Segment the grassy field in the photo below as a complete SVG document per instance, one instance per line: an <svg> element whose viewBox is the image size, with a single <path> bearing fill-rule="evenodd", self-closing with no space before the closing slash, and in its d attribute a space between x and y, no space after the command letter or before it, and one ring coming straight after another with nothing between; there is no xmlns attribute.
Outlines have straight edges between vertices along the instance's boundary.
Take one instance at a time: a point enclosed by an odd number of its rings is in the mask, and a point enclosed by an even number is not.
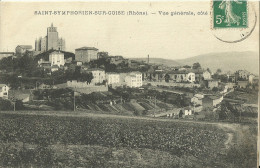
<svg viewBox="0 0 260 168"><path fill-rule="evenodd" d="M235 127L222 127L218 124L214 124L199 122L176 122L164 120L157 120L141 118L141 119L130 117L109 117L93 115L84 116L62 115L40 115L14 114L0 113L0 167L103 167L189 167L237 167L243 165L250 167L255 164L251 162L256 161L254 148L255 142L255 138L249 138L248 134L257 131L253 129L249 132L251 127L246 126L243 133ZM239 135L244 134L248 139L244 139ZM242 157L248 160L241 160ZM235 151L236 156L233 156Z"/></svg>

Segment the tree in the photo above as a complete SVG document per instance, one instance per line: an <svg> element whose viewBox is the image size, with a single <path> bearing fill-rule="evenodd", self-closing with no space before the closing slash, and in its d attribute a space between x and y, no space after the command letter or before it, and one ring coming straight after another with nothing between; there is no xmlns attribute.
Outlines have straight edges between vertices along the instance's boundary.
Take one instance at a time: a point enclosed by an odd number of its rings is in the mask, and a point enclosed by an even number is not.
<svg viewBox="0 0 260 168"><path fill-rule="evenodd" d="M15 105L16 110L24 110L25 107L24 106L22 101L20 100L16 100Z"/></svg>
<svg viewBox="0 0 260 168"><path fill-rule="evenodd" d="M53 80L54 82L55 80L55 84L60 83L64 83L66 81L64 71L60 69L59 70L52 72L51 76Z"/></svg>
<svg viewBox="0 0 260 168"><path fill-rule="evenodd" d="M0 98L0 111L5 110L12 110L13 108L12 107L12 103L8 100L7 100Z"/></svg>
<svg viewBox="0 0 260 168"><path fill-rule="evenodd" d="M91 72L89 73L82 73L80 77L80 81L87 81L88 84L91 83L92 79L94 78L92 73Z"/></svg>
<svg viewBox="0 0 260 168"><path fill-rule="evenodd" d="M210 73L211 73L211 70L209 68L205 69Z"/></svg>
<svg viewBox="0 0 260 168"><path fill-rule="evenodd" d="M169 74L166 74L165 77L165 81L168 82L169 82L170 77Z"/></svg>
<svg viewBox="0 0 260 168"><path fill-rule="evenodd" d="M116 71L116 67L118 67L114 64L106 64L105 67L105 71L108 72L115 72Z"/></svg>
<svg viewBox="0 0 260 168"><path fill-rule="evenodd" d="M197 62L193 64L192 69L201 69L201 66L199 62Z"/></svg>
<svg viewBox="0 0 260 168"><path fill-rule="evenodd" d="M17 58L13 58L11 55L10 57L6 57L1 59L0 62L0 69L2 70L6 70L7 72L11 72L16 70L18 67L18 60Z"/></svg>
<svg viewBox="0 0 260 168"><path fill-rule="evenodd" d="M179 114L179 118L182 118L183 114L183 110L180 110Z"/></svg>
<svg viewBox="0 0 260 168"><path fill-rule="evenodd" d="M217 92L219 89L217 87L213 87L212 90L212 91Z"/></svg>
<svg viewBox="0 0 260 168"><path fill-rule="evenodd" d="M81 75L81 67L80 66L76 66L75 69L73 76L74 81L76 78L76 80L80 79Z"/></svg>
<svg viewBox="0 0 260 168"><path fill-rule="evenodd" d="M30 76L28 77L32 76L32 73L36 70L37 66L37 63L33 60L32 56L31 58L28 54L26 54L20 58L18 62L19 71L24 75L26 76Z"/></svg>
<svg viewBox="0 0 260 168"><path fill-rule="evenodd" d="M219 74L223 71L221 69L217 69L216 74Z"/></svg>

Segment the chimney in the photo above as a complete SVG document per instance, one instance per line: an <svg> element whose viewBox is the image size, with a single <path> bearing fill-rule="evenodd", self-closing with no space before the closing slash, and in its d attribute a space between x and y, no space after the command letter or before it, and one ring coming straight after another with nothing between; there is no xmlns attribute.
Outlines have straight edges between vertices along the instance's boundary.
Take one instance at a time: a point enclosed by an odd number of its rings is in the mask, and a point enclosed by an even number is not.
<svg viewBox="0 0 260 168"><path fill-rule="evenodd" d="M149 65L149 53L148 56L147 62Z"/></svg>

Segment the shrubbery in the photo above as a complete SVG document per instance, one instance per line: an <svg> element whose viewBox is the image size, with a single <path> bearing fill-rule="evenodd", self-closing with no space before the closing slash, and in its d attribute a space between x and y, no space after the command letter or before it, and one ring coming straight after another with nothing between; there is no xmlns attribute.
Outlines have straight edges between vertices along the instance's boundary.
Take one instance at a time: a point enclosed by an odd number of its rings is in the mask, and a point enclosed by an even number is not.
<svg viewBox="0 0 260 168"><path fill-rule="evenodd" d="M0 111L8 110L6 111L11 110L13 109L13 107L12 102L8 100L0 98Z"/></svg>

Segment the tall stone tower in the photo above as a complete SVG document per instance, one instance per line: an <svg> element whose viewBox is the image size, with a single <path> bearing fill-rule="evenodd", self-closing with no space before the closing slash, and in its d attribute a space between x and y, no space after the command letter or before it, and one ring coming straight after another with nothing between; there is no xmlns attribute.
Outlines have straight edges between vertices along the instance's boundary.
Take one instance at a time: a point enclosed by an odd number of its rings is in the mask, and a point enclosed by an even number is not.
<svg viewBox="0 0 260 168"><path fill-rule="evenodd" d="M53 27L53 25L52 23L50 28L49 26L47 29L47 48L48 50L52 49L56 50L59 49L58 44L58 36L57 27Z"/></svg>
<svg viewBox="0 0 260 168"><path fill-rule="evenodd" d="M52 49L56 50L60 50L65 51L65 39L63 38L59 38L57 30L57 27L53 27L53 25L52 23L50 28L49 26L47 29L47 35L44 37L42 38L41 36L40 38L35 40L35 53L38 54Z"/></svg>

